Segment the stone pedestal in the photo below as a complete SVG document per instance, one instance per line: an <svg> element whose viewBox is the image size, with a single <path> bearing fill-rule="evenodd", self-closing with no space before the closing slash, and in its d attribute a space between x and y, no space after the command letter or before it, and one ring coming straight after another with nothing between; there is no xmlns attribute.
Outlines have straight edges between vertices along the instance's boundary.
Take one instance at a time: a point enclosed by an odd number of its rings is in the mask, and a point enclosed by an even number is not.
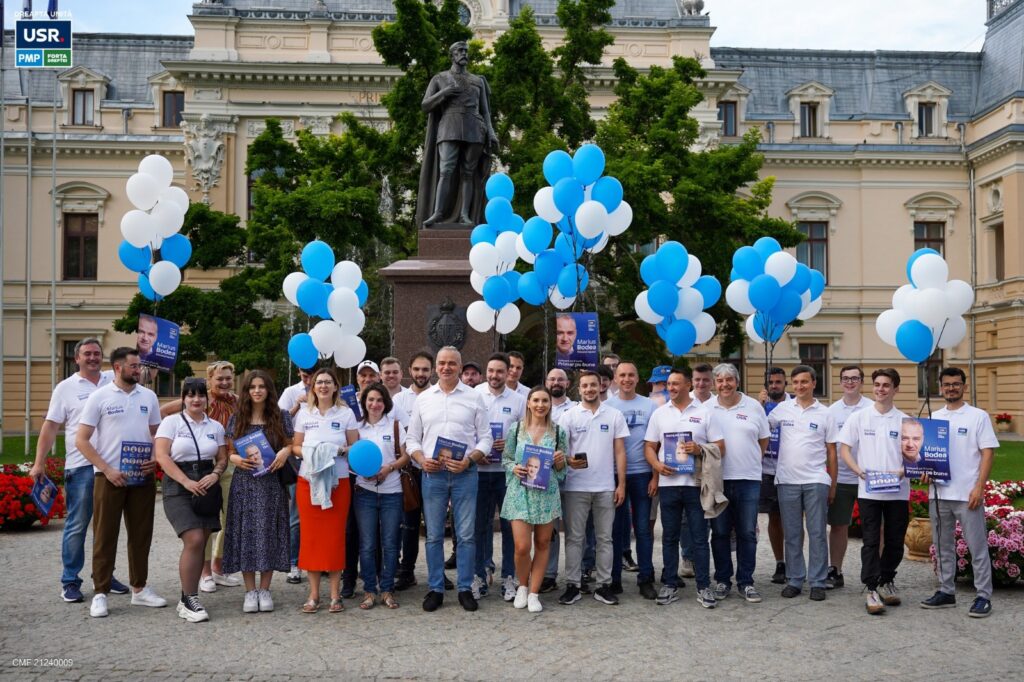
<svg viewBox="0 0 1024 682"><path fill-rule="evenodd" d="M464 361L472 360L483 366L494 345L493 333L479 334L466 323L466 309L470 303L481 298L470 286L471 267L468 261L470 246L468 229L434 229L418 231L418 255L413 259L397 261L379 272L393 287L394 344L393 354L405 364L414 352L425 349L434 354L444 345L453 345L461 350Z"/></svg>

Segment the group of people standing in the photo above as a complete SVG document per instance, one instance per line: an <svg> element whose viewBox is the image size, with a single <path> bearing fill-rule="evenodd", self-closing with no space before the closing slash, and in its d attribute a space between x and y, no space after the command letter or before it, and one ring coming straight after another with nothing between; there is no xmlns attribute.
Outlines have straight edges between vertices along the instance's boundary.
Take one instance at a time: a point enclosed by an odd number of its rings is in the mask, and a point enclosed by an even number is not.
<svg viewBox="0 0 1024 682"><path fill-rule="evenodd" d="M285 572L289 583L309 582L303 613L321 611L321 577L329 580L327 612L339 613L362 577L361 609L399 607L397 593L415 585L421 525L425 520L427 581L423 610L436 611L453 588L463 609L474 612L497 578L504 600L535 613L543 610L540 594L556 589L562 536L564 588L557 602L571 606L587 594L603 604L618 604L623 572L635 571L639 595L663 606L679 600L685 578L695 578L697 603L711 609L735 589L747 603L763 601L755 582L758 513L765 511L782 597L796 598L807 585L812 601L845 584L842 568L854 500L859 502L864 536L861 574L869 614L901 602L894 580L902 558L909 497L899 426L905 415L893 406L901 378L893 368L871 373L873 401L862 396L863 371L854 365L842 368L843 399L826 408L815 398L816 370L801 364L788 373L774 367L757 399L739 391L739 371L729 364L653 368L648 397L638 394L641 374L636 364L609 354L598 369L577 371L574 402L565 370L551 369L542 385L529 389L519 382L526 361L521 353L494 353L481 368L451 347L415 354L407 364L412 384L402 387L403 365L393 356L356 367L358 414L341 398L341 385L333 368L300 371L300 381L278 393L271 375L258 369L246 373L236 396L234 367L225 361L210 364L206 379L185 379L179 399L160 406L154 393L139 384L141 366L136 349L118 348L110 354L111 373L103 372L99 340L86 338L74 348L79 371L55 387L31 475L40 477L61 424L66 436L65 490L68 512L62 542L62 599L80 603L85 538L89 522L94 525L91 616L108 616L108 593L131 592L131 604L161 608L168 603L147 585L156 493L155 468L162 469L164 515L182 542L178 616L193 623L210 619L198 596L222 586L244 584L243 612L273 611L271 583L274 572ZM991 575L984 524L983 491L997 443L987 414L963 402L966 377L959 368L945 368L939 378L946 406L933 417L950 420L950 483L931 486L933 530L939 555L940 589L920 605L928 609L955 605L953 532L958 521L974 558L975 597L969 615L986 617L991 611ZM383 455L380 470L367 478L349 471L347 453L360 440L372 441ZM114 561L122 517L128 536L129 587L113 579ZM524 456L532 445L554 451L547 486L536 486L536 465ZM153 449L138 471L122 471L122 452ZM662 571L655 586L654 525L661 515ZM899 485L878 493L868 484L879 471L895 475ZM500 517L501 565L494 564L492 536L496 511ZM454 552L446 561L443 538L450 518ZM257 439L265 448L235 447ZM456 568L454 584L444 573Z"/></svg>

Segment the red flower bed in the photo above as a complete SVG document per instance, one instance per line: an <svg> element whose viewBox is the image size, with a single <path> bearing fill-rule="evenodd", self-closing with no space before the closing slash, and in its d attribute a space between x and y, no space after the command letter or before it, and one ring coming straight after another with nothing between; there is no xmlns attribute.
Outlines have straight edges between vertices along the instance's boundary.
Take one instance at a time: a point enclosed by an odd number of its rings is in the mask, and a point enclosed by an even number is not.
<svg viewBox="0 0 1024 682"><path fill-rule="evenodd" d="M42 515L31 498L33 480L16 465L5 465L0 476L0 530L28 529L38 520L44 527L54 517L62 518L65 514L65 505L63 491L59 489L49 516ZM61 461L60 472L60 479L63 483L63 464Z"/></svg>

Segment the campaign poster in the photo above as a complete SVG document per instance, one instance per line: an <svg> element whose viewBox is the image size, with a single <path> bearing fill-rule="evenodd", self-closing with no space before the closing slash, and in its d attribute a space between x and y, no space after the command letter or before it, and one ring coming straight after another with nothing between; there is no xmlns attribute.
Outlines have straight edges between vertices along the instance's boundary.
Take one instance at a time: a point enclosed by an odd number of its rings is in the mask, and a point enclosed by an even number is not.
<svg viewBox="0 0 1024 682"><path fill-rule="evenodd" d="M495 443L503 438L504 434L504 422L489 422L492 438ZM502 458L502 452L493 445L487 456L487 463L500 463Z"/></svg>
<svg viewBox="0 0 1024 682"><path fill-rule="evenodd" d="M58 487L47 477L42 475L34 484L31 492L31 496L35 504L42 516L49 518L54 503L58 495Z"/></svg>
<svg viewBox="0 0 1024 682"><path fill-rule="evenodd" d="M460 461L465 457L467 449L466 444L443 437L439 437L436 441L433 453L432 458L444 464L447 460Z"/></svg>
<svg viewBox="0 0 1024 682"><path fill-rule="evenodd" d="M149 476L143 472L143 465L152 459L153 444L149 442L122 441L121 446L119 469L126 479L126 486L140 486L147 483Z"/></svg>
<svg viewBox="0 0 1024 682"><path fill-rule="evenodd" d="M268 474L270 466L276 458L276 454L262 430L258 430L248 435L235 439L234 444L235 450L245 460L255 455L260 457L260 466L252 473L256 478Z"/></svg>
<svg viewBox="0 0 1024 682"><path fill-rule="evenodd" d="M140 314L137 329L137 348L141 363L145 366L154 367L161 371L172 372L176 363L179 344L180 326L172 322L145 314Z"/></svg>
<svg viewBox="0 0 1024 682"><path fill-rule="evenodd" d="M599 361L600 338L597 313L560 313L555 315L556 350L555 367L567 370L596 369Z"/></svg>
<svg viewBox="0 0 1024 682"><path fill-rule="evenodd" d="M688 431L663 433L664 445L664 463L669 466L675 468L677 474L693 474L695 470L695 461L693 457L684 451L683 447L686 442L692 441L692 432Z"/></svg>
<svg viewBox="0 0 1024 682"><path fill-rule="evenodd" d="M362 419L361 407L360 406L356 387L350 384L340 388L340 397L349 407L352 410L357 421Z"/></svg>
<svg viewBox="0 0 1024 682"><path fill-rule="evenodd" d="M541 490L547 490L553 465L554 449L530 444L523 447L522 465L527 469L527 476L520 481L524 487Z"/></svg>
<svg viewBox="0 0 1024 682"><path fill-rule="evenodd" d="M920 478L922 474L928 473L932 479L939 481L950 481L949 450L949 421L943 420L920 418L903 418L901 426L901 450L904 462L906 476L910 478Z"/></svg>

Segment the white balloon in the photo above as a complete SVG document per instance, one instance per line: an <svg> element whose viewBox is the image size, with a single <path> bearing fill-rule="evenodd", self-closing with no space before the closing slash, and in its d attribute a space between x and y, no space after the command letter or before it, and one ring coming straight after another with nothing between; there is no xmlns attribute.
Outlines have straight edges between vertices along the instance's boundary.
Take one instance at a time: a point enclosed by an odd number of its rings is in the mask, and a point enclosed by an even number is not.
<svg viewBox="0 0 1024 682"><path fill-rule="evenodd" d="M143 158L138 167L138 172L142 174L148 174L156 181L160 188L165 188L169 187L173 179L174 168L168 159L158 154L152 154Z"/></svg>
<svg viewBox="0 0 1024 682"><path fill-rule="evenodd" d="M945 291L947 302L947 307L950 317L960 316L964 314L970 309L973 304L975 296L974 291L969 283L962 280L951 280L946 284Z"/></svg>
<svg viewBox="0 0 1024 682"><path fill-rule="evenodd" d="M518 256L516 245L519 235L520 234L510 231L499 233L494 245L499 257L500 261L510 264L514 266Z"/></svg>
<svg viewBox="0 0 1024 682"><path fill-rule="evenodd" d="M327 307L330 314L335 323L345 324L351 322L354 318L355 311L359 309L357 294L351 289L343 287L333 289L328 298Z"/></svg>
<svg viewBox="0 0 1024 682"><path fill-rule="evenodd" d="M802 310L808 306L811 300L810 293L809 289L801 294L801 303L802 301L801 310Z"/></svg>
<svg viewBox="0 0 1024 682"><path fill-rule="evenodd" d="M746 280L735 280L729 284L726 290L726 300L728 305L736 312L742 315L752 315L755 311L754 306L750 303L748 289L749 291L749 282Z"/></svg>
<svg viewBox="0 0 1024 682"><path fill-rule="evenodd" d="M154 235L150 240L149 244L152 250L156 250L160 249L164 240L160 235Z"/></svg>
<svg viewBox="0 0 1024 682"><path fill-rule="evenodd" d="M149 210L154 206L159 198L160 191L164 188L151 175L140 173L136 173L129 178L126 184L126 194L130 202L137 208L141 210Z"/></svg>
<svg viewBox="0 0 1024 682"><path fill-rule="evenodd" d="M905 284L898 288L894 293L892 299L892 308L909 313L912 307L913 301L916 296L917 289L911 284Z"/></svg>
<svg viewBox="0 0 1024 682"><path fill-rule="evenodd" d="M556 223L564 216L555 205L553 195L553 187L547 186L538 190L534 197L533 203L535 211L538 216L550 223Z"/></svg>
<svg viewBox="0 0 1024 682"><path fill-rule="evenodd" d="M521 313L518 307L513 303L507 303L499 312L495 324L495 328L498 333L505 334L513 332L518 326L521 319Z"/></svg>
<svg viewBox="0 0 1024 682"><path fill-rule="evenodd" d="M608 221L608 213L604 206L600 202L594 201L584 201L577 210L575 216L576 227L580 234L587 239L593 238L600 234L605 228Z"/></svg>
<svg viewBox="0 0 1024 682"><path fill-rule="evenodd" d="M896 346L896 332L900 325L909 319L906 313L902 310L890 309L880 314L876 320L875 327L880 339L885 343L891 346Z"/></svg>
<svg viewBox="0 0 1024 682"><path fill-rule="evenodd" d="M774 277L778 282L780 286L785 286L795 275L797 263L796 259L791 255L783 251L772 253L765 261L765 273Z"/></svg>
<svg viewBox="0 0 1024 682"><path fill-rule="evenodd" d="M490 330L494 324L495 320L495 311L483 301L475 301L468 306L466 313L467 321L473 329L479 332L484 333Z"/></svg>
<svg viewBox="0 0 1024 682"><path fill-rule="evenodd" d="M633 211L630 205L623 200L618 207L608 215L608 219L605 230L610 236L617 236L625 231L631 223L633 218Z"/></svg>
<svg viewBox="0 0 1024 682"><path fill-rule="evenodd" d="M798 319L803 320L807 320L812 318L819 313L822 307L823 300L821 296L810 302L807 307L804 308L798 316Z"/></svg>
<svg viewBox="0 0 1024 682"><path fill-rule="evenodd" d="M181 281L181 272L175 264L169 261L161 261L154 264L151 269L149 275L150 284L154 292L162 296L167 296L177 289Z"/></svg>
<svg viewBox="0 0 1024 682"><path fill-rule="evenodd" d="M167 201L158 201L150 212L150 216L158 234L163 238L167 238L172 236L180 231L183 225L185 214L173 200Z"/></svg>
<svg viewBox="0 0 1024 682"><path fill-rule="evenodd" d="M357 335L361 333L364 328L366 320L365 314L362 310L357 308L355 311L346 322L340 324L343 333L347 335Z"/></svg>
<svg viewBox="0 0 1024 682"><path fill-rule="evenodd" d="M187 212L190 205L190 201L187 193L179 187L171 186L161 190L159 196L159 201L172 202L176 204L181 208L182 212Z"/></svg>
<svg viewBox="0 0 1024 682"><path fill-rule="evenodd" d="M692 287L702 273L702 266L699 259L692 254L688 254L688 266L683 276L677 281L677 286L682 287Z"/></svg>
<svg viewBox="0 0 1024 682"><path fill-rule="evenodd" d="M678 289L678 301L674 316L676 319L685 320L691 320L699 314L704 309L704 300L702 294L691 287Z"/></svg>
<svg viewBox="0 0 1024 682"><path fill-rule="evenodd" d="M648 292L644 290L637 295L634 303L634 307L637 313L639 319L650 324L655 325L661 323L664 317L654 312L649 305L647 296Z"/></svg>
<svg viewBox="0 0 1024 682"><path fill-rule="evenodd" d="M947 317L947 304L944 289L928 288L919 290L915 299L911 316L919 320L936 333Z"/></svg>
<svg viewBox="0 0 1024 682"><path fill-rule="evenodd" d="M935 288L944 290L949 275L948 266L943 258L936 254L926 253L916 259L911 267L911 282L919 289Z"/></svg>
<svg viewBox="0 0 1024 682"><path fill-rule="evenodd" d="M599 241L593 246L588 249L592 254L596 254L601 252L607 245L609 241L609 236L607 232L603 232Z"/></svg>
<svg viewBox="0 0 1024 682"><path fill-rule="evenodd" d="M469 259L472 269L482 275L487 276L493 275L497 273L500 257L495 246L484 242L480 242L472 247L469 254Z"/></svg>
<svg viewBox="0 0 1024 682"><path fill-rule="evenodd" d="M282 287L285 298L293 305L298 306L297 298L296 297L298 288L308 277L304 272L291 272L283 281Z"/></svg>
<svg viewBox="0 0 1024 682"><path fill-rule="evenodd" d="M529 264L534 264L537 255L529 251L525 244L521 233L516 235L516 252L518 257Z"/></svg>
<svg viewBox="0 0 1024 682"><path fill-rule="evenodd" d="M967 328L966 322L963 317L957 316L948 319L945 324L938 339L937 346L943 349L949 349L954 347L960 343L966 334Z"/></svg>
<svg viewBox="0 0 1024 682"><path fill-rule="evenodd" d="M340 327L334 320L321 320L310 330L309 334L313 341L314 345L320 354L325 355L333 355L340 347L339 345L344 336Z"/></svg>
<svg viewBox="0 0 1024 682"><path fill-rule="evenodd" d="M764 343L764 339L756 331L754 323L754 316L752 315L745 320L745 330L748 337L758 343Z"/></svg>
<svg viewBox="0 0 1024 682"><path fill-rule="evenodd" d="M472 287L476 293L482 296L483 292L483 286L488 277L475 271L471 271L470 276L470 282Z"/></svg>
<svg viewBox="0 0 1024 682"><path fill-rule="evenodd" d="M714 335L716 331L716 323L713 317L706 312L702 312L691 320L695 327L697 332L695 344L703 344L708 342Z"/></svg>
<svg viewBox="0 0 1024 682"><path fill-rule="evenodd" d="M353 335L342 335L337 349L334 353L334 362L340 367L347 368L353 367L363 360L366 354L366 346L364 341L360 337Z"/></svg>
<svg viewBox="0 0 1024 682"><path fill-rule="evenodd" d="M123 216L120 224L122 236L133 246L140 248L150 245L153 237L157 236L153 220L149 214L140 210L131 210Z"/></svg>
<svg viewBox="0 0 1024 682"><path fill-rule="evenodd" d="M356 263L346 260L337 263L332 270L330 278L333 286L337 288L347 288L353 290L357 289L362 280L362 275L360 267Z"/></svg>
<svg viewBox="0 0 1024 682"><path fill-rule="evenodd" d="M557 287L553 287L549 298L551 302L557 309L562 310L566 309L572 306L575 301L576 297L565 297L558 291Z"/></svg>

